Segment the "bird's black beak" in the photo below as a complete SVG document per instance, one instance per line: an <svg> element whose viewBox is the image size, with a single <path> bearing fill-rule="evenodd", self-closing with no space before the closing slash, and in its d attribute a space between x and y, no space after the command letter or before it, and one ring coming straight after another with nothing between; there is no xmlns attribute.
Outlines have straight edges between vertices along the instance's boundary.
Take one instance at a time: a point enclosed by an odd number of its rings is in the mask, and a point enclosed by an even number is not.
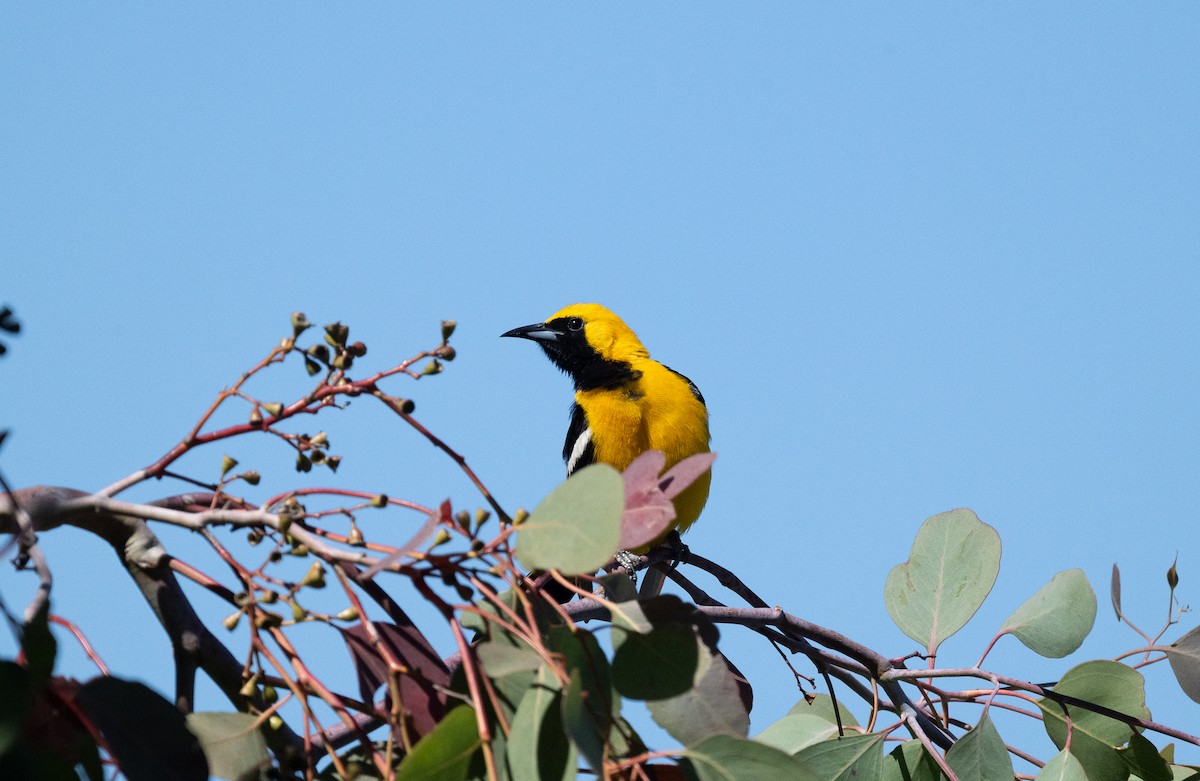
<svg viewBox="0 0 1200 781"><path fill-rule="evenodd" d="M516 337L528 339L538 342L557 342L562 338L563 332L545 323L537 323L512 329L500 335L503 337Z"/></svg>

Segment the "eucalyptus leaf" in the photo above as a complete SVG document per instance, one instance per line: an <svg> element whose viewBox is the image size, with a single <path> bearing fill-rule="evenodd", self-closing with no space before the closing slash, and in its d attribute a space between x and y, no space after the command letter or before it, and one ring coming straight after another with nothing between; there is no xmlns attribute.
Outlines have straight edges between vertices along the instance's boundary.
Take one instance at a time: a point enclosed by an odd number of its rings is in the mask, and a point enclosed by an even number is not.
<svg viewBox="0 0 1200 781"><path fill-rule="evenodd" d="M963 627L979 608L994 584L999 570L1001 547L999 536L993 528L983 523L969 509L958 509L931 517L922 524L912 547L909 560L892 568L885 583L885 601L888 612L898 627L930 654L934 654L942 642Z"/></svg>
<svg viewBox="0 0 1200 781"><path fill-rule="evenodd" d="M1072 569L1057 574L1008 618L1001 629L1000 633L1011 633L1034 652L1046 657L1060 658L1076 651L1093 627L1097 606L1097 600L1082 570Z"/></svg>
<svg viewBox="0 0 1200 781"><path fill-rule="evenodd" d="M795 758L802 768L825 781L852 781L856 779L878 779L882 774L883 761L882 748L885 738L883 732L863 735L853 735L827 740L805 747L796 754Z"/></svg>
<svg viewBox="0 0 1200 781"><path fill-rule="evenodd" d="M1064 750L1058 753L1049 761L1045 765L1037 775L1034 781L1089 781L1083 766L1072 754Z"/></svg>
<svg viewBox="0 0 1200 781"><path fill-rule="evenodd" d="M1056 693L1097 704L1134 718L1148 719L1151 715L1145 705L1144 680L1140 673L1125 665L1107 660L1096 660L1082 663L1066 672L1054 688ZM1069 707L1072 730L1070 751L1084 767L1089 778L1122 779L1128 775L1128 769L1115 748L1126 743L1133 734L1133 729L1125 723L1077 706ZM1048 697L1037 701L1044 717L1044 729L1058 748L1064 748L1067 734L1067 724L1063 708Z"/></svg>
<svg viewBox="0 0 1200 781"><path fill-rule="evenodd" d="M975 781L1012 781L1014 774L1011 759L1004 742L986 712L976 725L947 751L945 759L948 765L960 779L971 779Z"/></svg>
<svg viewBox="0 0 1200 781"><path fill-rule="evenodd" d="M684 760L699 781L789 781L828 781L802 768L796 760L778 749L743 738L725 734L711 736L688 747L683 753Z"/></svg>
<svg viewBox="0 0 1200 781"><path fill-rule="evenodd" d="M557 569L568 575L592 573L608 562L617 551L624 500L624 484L619 472L606 464L592 464L576 472L551 492L519 527L516 554L521 564L527 569Z"/></svg>
<svg viewBox="0 0 1200 781"><path fill-rule="evenodd" d="M235 781L269 765L270 756L256 717L245 713L223 712L196 712L186 715L187 727L199 740L208 762L210 776Z"/></svg>
<svg viewBox="0 0 1200 781"><path fill-rule="evenodd" d="M1196 702L1200 702L1200 625L1187 633L1166 649L1169 663L1174 674L1180 686L1188 697Z"/></svg>

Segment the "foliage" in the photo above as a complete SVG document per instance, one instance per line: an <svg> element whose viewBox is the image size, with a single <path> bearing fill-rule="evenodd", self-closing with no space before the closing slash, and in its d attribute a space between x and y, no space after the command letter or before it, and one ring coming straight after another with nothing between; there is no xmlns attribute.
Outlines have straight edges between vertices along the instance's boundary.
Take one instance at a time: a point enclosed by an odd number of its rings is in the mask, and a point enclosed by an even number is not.
<svg viewBox="0 0 1200 781"><path fill-rule="evenodd" d="M97 492L45 487L3 491L0 530L10 534L18 565L36 570L40 587L20 618L21 656L0 664L0 777L103 778L115 767L128 779L288 777L422 779L571 779L580 775L649 779L1012 779L1014 754L1040 769L1037 779L1200 779L1200 770L1174 764L1172 746L1156 747L1151 735L1200 744L1197 737L1152 721L1139 668L1166 659L1186 694L1200 702L1200 629L1167 644L1142 632L1121 611L1119 571L1114 567L1110 593L1115 613L1146 641L1122 659L1077 662L1053 684L1038 684L982 666L995 643L1007 633L1047 659L1065 657L1078 649L1095 622L1096 598L1081 570L1062 571L1011 613L973 667L942 666L938 649L974 617L998 578L1000 536L966 508L935 515L919 528L909 559L888 574L884 596L888 612L919 650L896 660L768 604L720 564L669 545L613 562L614 554L659 538L674 518L671 498L712 465L709 453L666 470L662 453L646 453L622 474L601 464L578 471L529 512L507 513L459 454L416 420L414 403L382 389L395 376L418 380L439 374L455 356L448 321L436 346L373 375L351 375L368 351L341 322L327 325L320 340L302 347L312 324L297 312L290 336L224 391L181 440L154 463ZM367 490L279 486L262 502L245 496L264 476L224 454L207 480L173 471L182 455L220 442L229 453L242 436L267 435L291 450L298 472L340 467L327 432L303 433L301 421L359 397L375 400L451 458L475 484L490 509L455 512L449 500L434 508ZM52 577L36 538L64 524L82 528L106 539L174 643L177 687L172 702L141 684L112 677L76 627L50 611ZM752 686L722 650L721 631L752 631L777 648L798 688L796 708L751 738ZM227 565L223 578L170 555L151 529L166 524L196 531ZM316 384L287 403L252 396L251 380L283 363L299 363ZM52 675L57 646L51 623L65 628L98 664L102 674L81 684ZM1001 709L1044 720L1048 754L1007 745L990 714ZM626 567L659 567L689 598L666 595L639 601ZM322 626L345 646L343 660L310 657L295 640L304 625ZM202 622L180 584L182 577L230 605L222 629ZM650 748L625 717L633 702L645 702L653 718L680 745ZM402 546L384 544L365 518L408 513L414 531ZM187 490L147 504L117 498L152 478L181 481ZM192 712L196 674L210 678L229 701L229 712ZM719 603L667 560L677 557L692 571L708 572L745 606ZM436 609L440 624L418 627L395 594L408 587ZM343 664L352 663L358 689L334 692L320 664ZM217 427L217 412L241 404L243 422ZM809 679L792 667L789 655L801 655L816 674ZM863 727L846 706L858 699L870 713ZM1173 565L1167 576L1173 608L1178 572ZM445 659L434 650L441 643L457 650ZM552 591L579 597L561 605Z"/></svg>

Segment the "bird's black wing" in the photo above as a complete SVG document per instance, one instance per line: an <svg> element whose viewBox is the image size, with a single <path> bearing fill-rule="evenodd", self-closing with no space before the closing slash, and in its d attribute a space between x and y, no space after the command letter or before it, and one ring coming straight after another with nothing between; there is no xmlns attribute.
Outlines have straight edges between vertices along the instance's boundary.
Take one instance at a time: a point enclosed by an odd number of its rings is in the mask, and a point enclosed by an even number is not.
<svg viewBox="0 0 1200 781"><path fill-rule="evenodd" d="M666 368L686 382L691 392L700 403L706 406L704 398L697 386L687 377L681 373L669 367L664 367Z"/></svg>
<svg viewBox="0 0 1200 781"><path fill-rule="evenodd" d="M573 404L571 410L571 417L563 451L563 457L569 476L579 469L594 462L595 458L595 450L591 431L583 408L577 404Z"/></svg>

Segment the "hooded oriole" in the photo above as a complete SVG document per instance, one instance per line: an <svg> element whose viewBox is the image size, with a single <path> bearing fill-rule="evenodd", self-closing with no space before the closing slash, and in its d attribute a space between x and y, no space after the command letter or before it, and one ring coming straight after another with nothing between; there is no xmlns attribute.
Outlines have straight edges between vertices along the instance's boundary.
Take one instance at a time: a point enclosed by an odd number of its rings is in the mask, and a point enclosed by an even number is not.
<svg viewBox="0 0 1200 781"><path fill-rule="evenodd" d="M599 304L574 304L555 313L547 321L512 329L501 336L526 338L537 342L553 363L570 376L576 388L563 455L568 475L590 463L599 462L623 470L645 450L660 450L666 455L666 468L695 453L709 452L708 411L700 391L687 377L651 359L639 338L618 316ZM712 472L707 472L674 499L676 518L674 527L682 533L696 521L707 499Z"/></svg>

